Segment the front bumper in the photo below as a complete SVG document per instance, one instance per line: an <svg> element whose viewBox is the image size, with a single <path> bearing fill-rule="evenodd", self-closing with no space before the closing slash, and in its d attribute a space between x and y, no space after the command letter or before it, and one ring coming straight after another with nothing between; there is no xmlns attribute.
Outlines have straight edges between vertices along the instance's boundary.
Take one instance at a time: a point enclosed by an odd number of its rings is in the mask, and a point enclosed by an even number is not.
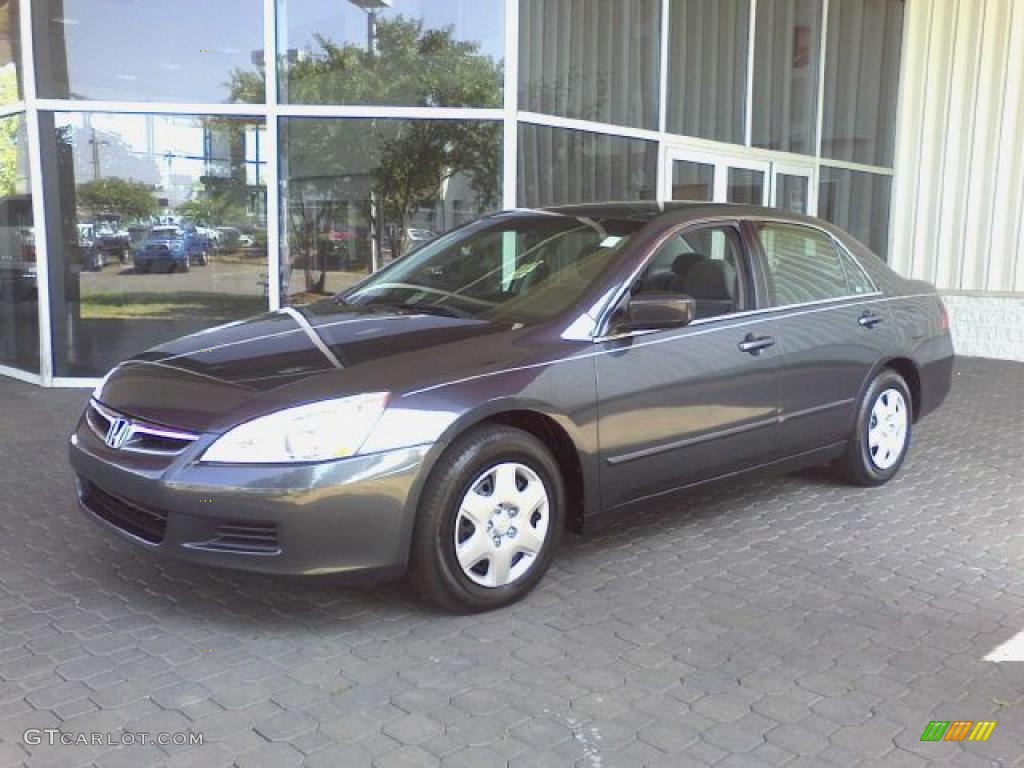
<svg viewBox="0 0 1024 768"><path fill-rule="evenodd" d="M429 445L311 465L279 466L207 465L195 462L214 437L204 438L169 463L161 458L108 449L83 422L71 438L69 457L77 477L80 506L88 517L113 533L141 547L195 563L262 572L288 574L352 573L387 577L399 575L406 567L415 514L415 502Z"/></svg>

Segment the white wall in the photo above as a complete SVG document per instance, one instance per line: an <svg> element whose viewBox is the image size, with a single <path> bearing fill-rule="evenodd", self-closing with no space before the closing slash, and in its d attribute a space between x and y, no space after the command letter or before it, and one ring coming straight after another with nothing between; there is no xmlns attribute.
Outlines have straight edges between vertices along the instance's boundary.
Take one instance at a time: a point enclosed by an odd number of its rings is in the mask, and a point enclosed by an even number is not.
<svg viewBox="0 0 1024 768"><path fill-rule="evenodd" d="M1024 360L1024 336L1018 331L1024 323L1024 49L1024 0L908 0L897 136L891 231L890 262L903 274L932 281L949 296L958 353ZM1008 322L1015 332L997 333Z"/></svg>

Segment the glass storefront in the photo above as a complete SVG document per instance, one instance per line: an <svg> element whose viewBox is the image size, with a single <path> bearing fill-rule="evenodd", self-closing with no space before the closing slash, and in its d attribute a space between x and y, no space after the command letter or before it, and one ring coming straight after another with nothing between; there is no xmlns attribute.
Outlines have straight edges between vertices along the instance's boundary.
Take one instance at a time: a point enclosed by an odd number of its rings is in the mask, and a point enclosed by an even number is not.
<svg viewBox="0 0 1024 768"><path fill-rule="evenodd" d="M22 98L20 59L21 61L19 3L9 1L0 5L0 106L15 102Z"/></svg>
<svg viewBox="0 0 1024 768"><path fill-rule="evenodd" d="M522 110L606 123L654 129L658 124L660 0L519 0L520 18L519 106Z"/></svg>
<svg viewBox="0 0 1024 768"><path fill-rule="evenodd" d="M396 0L387 3L370 0L308 0L283 3L279 21L280 101L294 104L381 105L437 107L500 107L503 99L504 13L502 0Z"/></svg>
<svg viewBox="0 0 1024 768"><path fill-rule="evenodd" d="M829 21L823 107L822 155L831 159L886 166L893 165L896 121L896 107L905 6L905 0L876 0L872 2L847 2L843 0L829 0Z"/></svg>
<svg viewBox="0 0 1024 768"><path fill-rule="evenodd" d="M888 249L889 214L891 198L891 177L882 175L823 166L820 173L819 190L819 215L841 227L857 238L879 255L886 258Z"/></svg>
<svg viewBox="0 0 1024 768"><path fill-rule="evenodd" d="M44 175L48 178L48 218L54 374L67 377L100 375L122 359L163 341L266 310L270 282L267 273L265 157L253 152L265 130L262 121L240 118L88 113L58 113L45 115L43 138Z"/></svg>
<svg viewBox="0 0 1024 768"><path fill-rule="evenodd" d="M610 200L643 200L656 198L657 148L656 143L601 134L525 124L519 125L518 204L522 206L537 206Z"/></svg>
<svg viewBox="0 0 1024 768"><path fill-rule="evenodd" d="M146 3L117 0L0 0L0 368L34 373L45 383L95 379L118 361L170 338L263 311L327 297L453 227L499 208L616 200L676 199L738 201L821 215L847 228L881 254L887 251L896 107L905 7L903 0L308 0ZM23 61L21 29L30 33L35 60Z"/></svg>
<svg viewBox="0 0 1024 768"><path fill-rule="evenodd" d="M39 371L38 277L24 118L18 115L0 118L0 364L35 373Z"/></svg>
<svg viewBox="0 0 1024 768"><path fill-rule="evenodd" d="M748 58L750 0L671 0L668 57L668 79L667 130L673 133L739 144L744 142Z"/></svg>
<svg viewBox="0 0 1024 768"><path fill-rule="evenodd" d="M821 0L757 0L753 70L752 117L752 144L756 147L802 154L814 154L821 51L821 29L823 9Z"/></svg>
<svg viewBox="0 0 1024 768"><path fill-rule="evenodd" d="M282 292L291 303L316 300L350 286L374 269L385 265L439 234L501 207L502 125L491 121L393 120L290 118L283 121L280 134L282 185Z"/></svg>
<svg viewBox="0 0 1024 768"><path fill-rule="evenodd" d="M120 0L31 0L36 54L36 77L39 96L58 99L205 102L263 102L263 22L261 4L250 0L174 0L170 2L124 2Z"/></svg>

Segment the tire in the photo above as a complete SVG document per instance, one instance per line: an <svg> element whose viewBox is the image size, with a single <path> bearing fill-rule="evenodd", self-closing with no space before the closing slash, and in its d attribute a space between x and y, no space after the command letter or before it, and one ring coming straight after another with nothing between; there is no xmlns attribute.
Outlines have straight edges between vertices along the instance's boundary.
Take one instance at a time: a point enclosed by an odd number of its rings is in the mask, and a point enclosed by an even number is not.
<svg viewBox="0 0 1024 768"><path fill-rule="evenodd" d="M846 454L838 463L837 467L842 477L852 484L868 487L879 486L889 481L897 474L907 455L912 440L913 405L909 389L902 376L890 369L883 369L867 388L858 406L855 428L848 445Z"/></svg>
<svg viewBox="0 0 1024 768"><path fill-rule="evenodd" d="M174 271L180 271L185 273L190 272L191 266L191 257L188 255L186 255L184 261L181 263L180 268L176 266Z"/></svg>
<svg viewBox="0 0 1024 768"><path fill-rule="evenodd" d="M434 466L422 494L412 544L408 579L413 588L434 605L455 613L470 613L495 609L518 601L534 588L548 569L561 537L565 515L565 486L556 461L546 447L533 435L509 426L484 426L471 431L454 441ZM531 506L530 518L520 511L520 504ZM457 537L461 543L464 566L457 551ZM469 511L480 517L481 524L475 525ZM505 496L501 501L490 501L495 494Z"/></svg>

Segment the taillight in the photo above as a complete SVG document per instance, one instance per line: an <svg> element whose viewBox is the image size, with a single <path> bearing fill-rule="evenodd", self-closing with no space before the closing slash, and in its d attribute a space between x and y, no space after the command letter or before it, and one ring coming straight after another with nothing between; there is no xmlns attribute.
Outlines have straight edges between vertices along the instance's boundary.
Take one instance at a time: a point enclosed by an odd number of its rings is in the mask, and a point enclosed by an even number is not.
<svg viewBox="0 0 1024 768"><path fill-rule="evenodd" d="M950 323L948 311L944 304L940 301L940 330L943 332L949 332L950 328Z"/></svg>

